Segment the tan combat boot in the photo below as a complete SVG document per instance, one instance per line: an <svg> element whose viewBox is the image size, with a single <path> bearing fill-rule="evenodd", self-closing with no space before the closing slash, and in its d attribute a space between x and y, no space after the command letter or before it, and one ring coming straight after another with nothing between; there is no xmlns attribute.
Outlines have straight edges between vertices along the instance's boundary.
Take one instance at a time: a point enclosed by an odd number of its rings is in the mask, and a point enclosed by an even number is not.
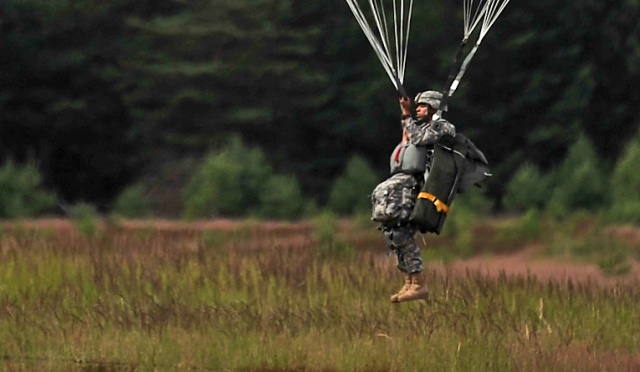
<svg viewBox="0 0 640 372"><path fill-rule="evenodd" d="M423 273L416 273L411 275L411 283L408 289L401 294L397 298L397 302L403 302L421 299L428 299L428 288L424 282Z"/></svg>
<svg viewBox="0 0 640 372"><path fill-rule="evenodd" d="M404 277L404 285L397 293L392 295L390 298L391 302L398 302L398 297L406 291L408 290L411 285L412 280L411 279L411 275L409 274L405 274Z"/></svg>

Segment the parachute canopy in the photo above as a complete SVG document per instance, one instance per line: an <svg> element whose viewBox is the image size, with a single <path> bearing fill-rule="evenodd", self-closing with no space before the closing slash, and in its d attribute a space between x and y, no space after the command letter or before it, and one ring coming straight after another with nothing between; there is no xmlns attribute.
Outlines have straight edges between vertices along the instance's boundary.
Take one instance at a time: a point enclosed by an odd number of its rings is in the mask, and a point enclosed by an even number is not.
<svg viewBox="0 0 640 372"><path fill-rule="evenodd" d="M381 63L392 83L401 95L408 97L403 87L411 22L414 0L345 0ZM447 83L447 91L445 95L445 100L454 93L470 61L484 38L510 0L463 0L463 37L460 49L452 67L459 72L453 71ZM475 45L463 61L461 58L464 47L478 25L481 28Z"/></svg>

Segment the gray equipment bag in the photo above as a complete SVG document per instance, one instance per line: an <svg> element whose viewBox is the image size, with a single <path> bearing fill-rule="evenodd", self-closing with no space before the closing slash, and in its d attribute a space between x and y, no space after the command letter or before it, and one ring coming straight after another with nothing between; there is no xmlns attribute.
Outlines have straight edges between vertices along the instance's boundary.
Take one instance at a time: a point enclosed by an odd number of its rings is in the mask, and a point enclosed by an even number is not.
<svg viewBox="0 0 640 372"><path fill-rule="evenodd" d="M445 135L435 146L432 166L428 178L421 189L410 219L416 226L421 233L430 232L440 234L451 204L456 193L462 193L472 186L477 184L490 175L487 160L481 151L465 136L459 133L454 136Z"/></svg>
<svg viewBox="0 0 640 372"><path fill-rule="evenodd" d="M390 161L390 172L392 175L397 173L416 174L416 175L425 173L426 168L427 150L426 146L416 146L409 143L400 143L393 151Z"/></svg>

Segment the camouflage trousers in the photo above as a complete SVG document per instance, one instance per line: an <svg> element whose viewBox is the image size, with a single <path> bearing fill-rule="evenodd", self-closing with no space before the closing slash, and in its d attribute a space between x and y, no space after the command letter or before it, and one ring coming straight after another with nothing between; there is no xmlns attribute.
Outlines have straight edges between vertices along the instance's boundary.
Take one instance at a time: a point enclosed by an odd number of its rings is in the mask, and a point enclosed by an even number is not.
<svg viewBox="0 0 640 372"><path fill-rule="evenodd" d="M424 270L421 252L415 240L416 228L410 225L391 226L382 224L379 228L382 232L385 238L388 247L396 256L398 269L404 273L411 274L422 272Z"/></svg>

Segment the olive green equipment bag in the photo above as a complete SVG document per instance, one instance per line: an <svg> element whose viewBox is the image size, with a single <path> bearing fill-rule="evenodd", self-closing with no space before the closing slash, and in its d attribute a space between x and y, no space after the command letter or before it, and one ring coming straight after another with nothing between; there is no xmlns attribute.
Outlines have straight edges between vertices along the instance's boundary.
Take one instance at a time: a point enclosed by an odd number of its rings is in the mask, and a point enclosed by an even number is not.
<svg viewBox="0 0 640 372"><path fill-rule="evenodd" d="M431 232L440 234L452 202L456 193L462 193L474 185L479 185L478 183L490 175L487 161L483 153L465 136L459 133L454 136L446 135L434 146L433 158L429 174L421 189L410 219L416 226L421 233Z"/></svg>

